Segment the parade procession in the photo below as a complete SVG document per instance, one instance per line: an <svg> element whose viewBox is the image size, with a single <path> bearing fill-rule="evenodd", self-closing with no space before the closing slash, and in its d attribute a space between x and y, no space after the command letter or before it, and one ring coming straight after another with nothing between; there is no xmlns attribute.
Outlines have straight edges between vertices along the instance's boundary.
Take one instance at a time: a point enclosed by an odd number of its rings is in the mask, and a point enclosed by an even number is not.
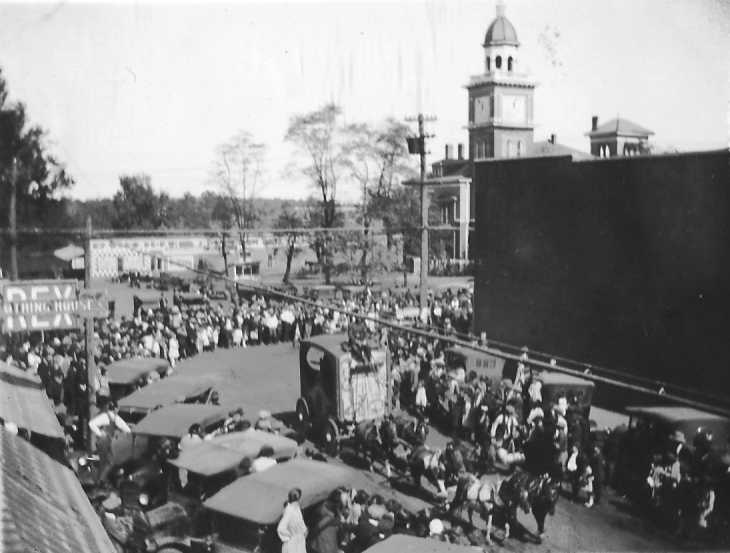
<svg viewBox="0 0 730 553"><path fill-rule="evenodd" d="M556 551L726 551L730 546L730 396L726 393L730 296L728 237L730 162L724 113L730 89L717 78L730 45L730 9L720 2L645 2L630 11L621 3L566 0L550 8L520 0L421 4L395 1L374 3L86 4L0 4L0 553L544 553ZM703 78L677 84L676 65L689 68L700 54Z"/></svg>

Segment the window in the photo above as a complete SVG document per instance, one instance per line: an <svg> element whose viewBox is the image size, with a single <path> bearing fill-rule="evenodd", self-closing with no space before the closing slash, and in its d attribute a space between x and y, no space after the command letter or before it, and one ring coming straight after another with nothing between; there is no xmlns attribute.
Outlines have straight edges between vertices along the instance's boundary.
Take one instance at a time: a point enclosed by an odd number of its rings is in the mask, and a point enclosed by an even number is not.
<svg viewBox="0 0 730 553"><path fill-rule="evenodd" d="M513 59L510 55L510 57L508 57L508 71L512 71L513 69Z"/></svg>
<svg viewBox="0 0 730 553"><path fill-rule="evenodd" d="M506 147L507 145L507 157L514 157L513 144L514 143L510 140L507 140Z"/></svg>
<svg viewBox="0 0 730 553"><path fill-rule="evenodd" d="M517 143L517 157L521 157L522 155L522 142L520 139Z"/></svg>
<svg viewBox="0 0 730 553"><path fill-rule="evenodd" d="M491 59L488 55L486 58L486 70L488 73L491 69Z"/></svg>
<svg viewBox="0 0 730 553"><path fill-rule="evenodd" d="M495 61L496 70L497 69L501 69L502 61L502 60L501 56L496 56Z"/></svg>

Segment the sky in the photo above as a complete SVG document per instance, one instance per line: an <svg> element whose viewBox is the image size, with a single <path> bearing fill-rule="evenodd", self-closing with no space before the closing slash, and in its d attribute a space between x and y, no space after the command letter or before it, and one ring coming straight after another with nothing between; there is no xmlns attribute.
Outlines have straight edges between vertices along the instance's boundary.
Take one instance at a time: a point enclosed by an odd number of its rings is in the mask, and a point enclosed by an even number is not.
<svg viewBox="0 0 730 553"><path fill-rule="evenodd" d="M0 61L13 99L25 102L31 121L47 129L50 148L65 162L76 183L70 195L83 199L114 195L120 173L149 173L154 188L175 196L218 189L211 176L216 147L243 129L268 146L259 196L301 198L312 192L301 178L286 171L294 153L284 138L290 118L333 101L342 107L345 121L378 123L389 117L400 119L422 112L438 118L426 128L436 136L430 142L430 162L442 157L445 144L467 143L467 92L462 85L484 69L482 39L496 11L496 0L464 2L456 0L434 1L238 3L5 3L0 0ZM587 151L587 132L593 114L605 121L619 115L653 130L655 144L687 151L728 147L730 140L730 1L722 0L505 0L506 14L515 27L521 44L518 63L538 84L535 94L535 141L556 133L558 142ZM357 196L357 186L343 186L338 193L344 200Z"/></svg>

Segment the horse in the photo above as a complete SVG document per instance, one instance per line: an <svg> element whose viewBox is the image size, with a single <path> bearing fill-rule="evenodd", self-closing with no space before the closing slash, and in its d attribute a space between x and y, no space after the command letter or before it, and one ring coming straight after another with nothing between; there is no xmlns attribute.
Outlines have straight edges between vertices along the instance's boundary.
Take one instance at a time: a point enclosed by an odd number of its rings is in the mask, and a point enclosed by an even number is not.
<svg viewBox="0 0 730 553"><path fill-rule="evenodd" d="M355 433L355 440L359 451L361 451L368 463L370 472L374 470L374 461L377 460L383 463L387 478L392 477L392 471L390 461L399 442L396 424L393 420L387 418L379 422L375 420L369 420L361 422L356 426Z"/></svg>
<svg viewBox="0 0 730 553"><path fill-rule="evenodd" d="M449 507L449 513L452 517L456 511L466 508L470 525L474 527L473 514L476 510L486 523L487 527L485 537L487 544L492 544L491 536L494 514L500 509L504 509L505 505L499 492L505 478L498 474L492 474L484 475L479 478L470 473L464 473L458 480L455 496ZM507 534L509 530L506 526L505 530Z"/></svg>
<svg viewBox="0 0 730 553"><path fill-rule="evenodd" d="M542 542L545 532L545 521L547 514L553 515L555 511L555 506L559 497L559 484L550 475L546 474L535 476L523 471L517 471L500 486L499 493L505 507L506 522L505 527L505 535L508 539L510 526L518 527L517 518L517 510L520 506L526 514L532 512L537 524L538 534L538 540Z"/></svg>
<svg viewBox="0 0 730 553"><path fill-rule="evenodd" d="M439 489L438 496L443 498L447 496L445 485L446 477L446 467L442 458L442 454L441 450L432 450L425 445L417 447L413 450L409 458L408 463L410 472L417 487L421 486L422 477L426 476L426 479Z"/></svg>
<svg viewBox="0 0 730 553"><path fill-rule="evenodd" d="M419 446L424 444L428 435L429 429L427 419L420 417L396 416L394 420L396 427L398 437L413 447Z"/></svg>
<svg viewBox="0 0 730 553"><path fill-rule="evenodd" d="M462 472L475 473L481 473L486 464L483 458L482 451L478 448L466 442L457 439L449 442L446 446L443 457L446 468L447 478L447 483L454 483Z"/></svg>

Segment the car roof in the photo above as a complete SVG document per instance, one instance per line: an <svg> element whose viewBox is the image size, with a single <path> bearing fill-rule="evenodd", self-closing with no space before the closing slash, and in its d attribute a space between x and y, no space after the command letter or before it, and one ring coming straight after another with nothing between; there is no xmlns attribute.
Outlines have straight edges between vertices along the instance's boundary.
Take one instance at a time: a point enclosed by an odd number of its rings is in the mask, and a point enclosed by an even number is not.
<svg viewBox="0 0 730 553"><path fill-rule="evenodd" d="M424 538L400 534L396 534L364 550L364 553L474 553L475 548L470 546L458 545L431 538Z"/></svg>
<svg viewBox="0 0 730 553"><path fill-rule="evenodd" d="M326 351L338 356L345 353L342 348L342 343L348 341L347 335L341 333L336 334L326 334L315 336L304 342L307 343L312 344Z"/></svg>
<svg viewBox="0 0 730 553"><path fill-rule="evenodd" d="M199 395L212 388L216 380L209 376L175 375L152 383L119 400L118 404L121 409L146 409L150 410L158 406L163 406L185 401L185 399Z"/></svg>
<svg viewBox="0 0 730 553"><path fill-rule="evenodd" d="M191 425L197 423L204 427L226 419L229 409L220 406L199 404L173 404L155 410L151 412L134 427L134 434L164 437L181 437L186 434Z"/></svg>
<svg viewBox="0 0 730 553"><path fill-rule="evenodd" d="M725 417L690 407L680 406L630 406L625 409L630 414L634 414L648 416L665 422L672 423L690 421L725 421L730 423L730 419Z"/></svg>
<svg viewBox="0 0 730 553"><path fill-rule="evenodd" d="M582 385L586 386L593 387L596 385L592 381L571 375L552 371L540 372L537 376L543 383L543 385Z"/></svg>
<svg viewBox="0 0 730 553"><path fill-rule="evenodd" d="M169 368L169 364L166 360L157 358L136 358L134 359L125 359L111 363L106 367L107 373L107 378L110 384L126 384L131 383L153 371L164 372Z"/></svg>
<svg viewBox="0 0 730 553"><path fill-rule="evenodd" d="M444 350L445 353L453 353L462 355L468 358L473 358L477 357L484 358L491 358L498 357L497 355L490 353L476 350L458 345L454 345Z"/></svg>
<svg viewBox="0 0 730 553"><path fill-rule="evenodd" d="M172 465L206 477L222 473L237 467L244 458L255 458L263 446L267 445L273 448L275 458L289 458L295 455L297 448L297 441L268 432L252 429L243 431L227 433L195 445L180 452L177 458L169 461Z"/></svg>
<svg viewBox="0 0 730 553"><path fill-rule="evenodd" d="M264 471L245 476L228 485L203 503L204 507L212 511L224 514L262 525L274 524L281 516L288 492L295 487L302 490L300 505L304 509L325 500L334 489L348 485L355 470L341 465L305 459L294 459L288 462L276 465Z"/></svg>

